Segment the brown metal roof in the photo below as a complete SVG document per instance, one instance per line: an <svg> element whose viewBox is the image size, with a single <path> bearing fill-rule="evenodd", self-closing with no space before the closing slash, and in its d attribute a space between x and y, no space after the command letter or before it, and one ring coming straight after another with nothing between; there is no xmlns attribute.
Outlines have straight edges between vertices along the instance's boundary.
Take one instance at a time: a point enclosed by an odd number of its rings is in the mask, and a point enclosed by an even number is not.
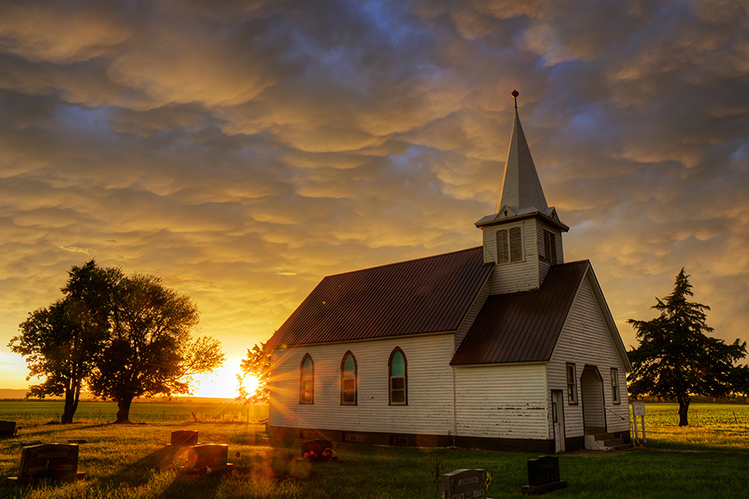
<svg viewBox="0 0 749 499"><path fill-rule="evenodd" d="M578 289L589 266L589 261L585 260L551 267L540 289L531 291L490 296L459 347L450 364L459 365L545 361L550 359Z"/></svg>
<svg viewBox="0 0 749 499"><path fill-rule="evenodd" d="M488 276L492 267L483 263L483 247L477 247L466 250L325 277L279 329L269 341L269 347L366 339L424 333L451 331L456 329Z"/></svg>

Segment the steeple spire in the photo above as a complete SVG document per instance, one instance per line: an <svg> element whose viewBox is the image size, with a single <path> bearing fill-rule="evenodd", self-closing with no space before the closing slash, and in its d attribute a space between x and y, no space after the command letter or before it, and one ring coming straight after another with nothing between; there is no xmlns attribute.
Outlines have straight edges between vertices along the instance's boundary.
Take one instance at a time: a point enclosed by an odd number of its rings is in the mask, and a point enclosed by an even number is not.
<svg viewBox="0 0 749 499"><path fill-rule="evenodd" d="M545 211L548 207L543 191L518 115L517 106L517 97L519 93L515 90L511 93L515 99L515 117L501 189L496 208L497 214L505 205L516 212L525 211Z"/></svg>

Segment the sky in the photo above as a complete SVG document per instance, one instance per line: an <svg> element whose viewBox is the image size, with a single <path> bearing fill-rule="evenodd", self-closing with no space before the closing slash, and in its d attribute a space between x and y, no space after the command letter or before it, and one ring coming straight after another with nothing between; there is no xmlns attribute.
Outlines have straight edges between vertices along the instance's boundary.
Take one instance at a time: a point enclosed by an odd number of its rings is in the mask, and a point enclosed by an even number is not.
<svg viewBox="0 0 749 499"><path fill-rule="evenodd" d="M740 0L507 1L431 0L72 1L58 2L0 1L0 388L26 388L25 361L6 347L28 313L57 301L70 268L94 258L102 266L161 276L165 285L194 298L202 317L195 334L219 338L227 355L226 379L254 344L268 339L323 276L478 246L482 235L473 223L495 210L514 114L511 90L519 90L518 110L548 202L570 228L563 241L566 261L590 259L626 348L638 345L628 319L651 320L656 298L668 295L682 266L694 287L694 300L712 307L706 319L717 338L749 340L749 6Z"/></svg>

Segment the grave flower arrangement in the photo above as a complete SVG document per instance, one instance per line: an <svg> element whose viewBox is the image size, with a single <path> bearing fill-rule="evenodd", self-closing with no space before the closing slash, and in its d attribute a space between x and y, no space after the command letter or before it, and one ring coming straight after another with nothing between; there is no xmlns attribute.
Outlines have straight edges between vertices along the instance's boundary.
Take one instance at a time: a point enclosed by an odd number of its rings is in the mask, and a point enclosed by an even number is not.
<svg viewBox="0 0 749 499"><path fill-rule="evenodd" d="M304 458L309 461L315 461L317 462L322 461L326 462L334 460L337 460L337 457L332 449L328 447L322 450L322 451L319 455L313 450L304 453Z"/></svg>

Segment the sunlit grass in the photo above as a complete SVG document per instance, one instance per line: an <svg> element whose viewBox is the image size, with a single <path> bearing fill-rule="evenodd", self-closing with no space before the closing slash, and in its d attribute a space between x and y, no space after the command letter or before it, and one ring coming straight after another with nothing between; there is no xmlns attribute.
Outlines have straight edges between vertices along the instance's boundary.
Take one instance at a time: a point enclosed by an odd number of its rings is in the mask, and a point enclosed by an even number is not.
<svg viewBox="0 0 749 499"><path fill-rule="evenodd" d="M648 445L652 447L681 449L744 450L749 451L749 405L731 404L691 404L689 411L689 425L685 427L678 427L678 404L666 403L646 403L645 430ZM640 425L640 417L637 424Z"/></svg>
<svg viewBox="0 0 749 499"><path fill-rule="evenodd" d="M37 419L20 420L19 437L0 441L0 477L13 476L18 472L22 439L64 443L70 440L85 440L80 449L79 470L87 473L86 481L71 484L0 489L0 498L67 499L129 498L157 499L250 498L431 499L435 497L432 473L438 454L445 472L465 468L483 468L492 475L489 497L522 497L520 488L527 483L527 461L536 454L487 452L453 449L425 449L344 444L335 448L339 461L311 464L300 460L301 443L293 440L285 447L271 448L261 425L232 422L227 418L195 423L190 416L174 423L153 422L149 424L115 425L93 420L70 425L49 424ZM679 429L674 418L675 405L648 405L646 424L649 446L635 451L612 454L571 453L559 456L561 475L571 486L552 495L556 498L654 498L669 497L690 498L735 497L737 491L749 490L749 449L748 406L710 406L695 408L702 411L699 426ZM225 443L229 445L229 461L234 463L236 472L225 475L185 476L174 466L157 467L159 453L169 442L171 430L192 429L199 431L199 443ZM2 402L0 410L10 414ZM183 411L176 403L174 411ZM150 414L158 420L158 411Z"/></svg>

